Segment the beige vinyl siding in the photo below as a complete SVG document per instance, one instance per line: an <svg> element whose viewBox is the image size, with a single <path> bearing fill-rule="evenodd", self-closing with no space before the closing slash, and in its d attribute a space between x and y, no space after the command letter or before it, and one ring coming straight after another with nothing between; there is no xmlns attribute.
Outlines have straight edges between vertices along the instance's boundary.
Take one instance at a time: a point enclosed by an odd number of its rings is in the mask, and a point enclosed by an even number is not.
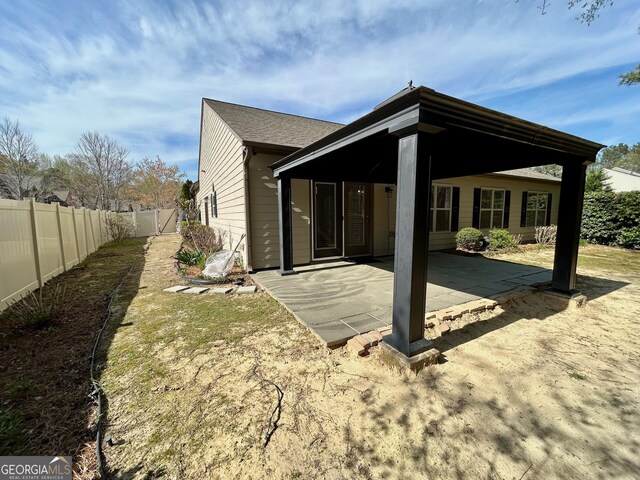
<svg viewBox="0 0 640 480"><path fill-rule="evenodd" d="M279 254L279 236L278 213L277 182L273 177L269 166L282 157L260 153L253 156L249 165L250 210L252 254L252 268L257 269L278 267L280 263ZM293 259L295 265L310 263L310 201L309 180L292 179L292 188Z"/></svg>
<svg viewBox="0 0 640 480"><path fill-rule="evenodd" d="M459 224L459 229L472 226L473 206L473 194L475 188L492 188L510 190L511 194L509 220L509 231L514 234L522 234L523 241L533 241L535 237L535 227L520 227L520 223L523 191L547 192L552 194L552 203L551 224L557 224L560 187L559 183L516 178L498 175L480 175L438 180L433 184L460 187ZM393 253L394 246L393 237L389 240L390 249L388 248L387 237L390 233L395 236L396 185L392 185L393 191L392 198L388 200L384 191L386 185L376 184L374 188L373 217L374 221L373 230L373 249L375 257ZM440 250L455 247L455 232L431 232L429 239L429 250ZM393 220L388 227L387 216L389 212ZM484 230L484 234L488 234L488 230Z"/></svg>
<svg viewBox="0 0 640 480"><path fill-rule="evenodd" d="M223 232L225 243L225 248L235 248L242 234L246 233L246 218L244 181L243 148L241 141L209 106L203 103L203 111L200 156L199 189L197 199L201 212L201 217L203 224L206 218L204 210L205 198L210 198L214 186L216 191L218 217L214 219L211 213L211 204L208 203L209 226ZM238 247L244 258L245 265L247 264L245 240Z"/></svg>

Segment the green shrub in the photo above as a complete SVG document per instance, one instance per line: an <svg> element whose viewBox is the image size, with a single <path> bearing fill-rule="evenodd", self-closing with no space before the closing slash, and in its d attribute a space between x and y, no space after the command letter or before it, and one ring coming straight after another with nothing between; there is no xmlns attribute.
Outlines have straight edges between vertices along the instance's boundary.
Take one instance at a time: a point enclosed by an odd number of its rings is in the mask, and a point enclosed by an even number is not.
<svg viewBox="0 0 640 480"><path fill-rule="evenodd" d="M636 249L640 249L640 191L616 193L605 191L589 192L585 194L581 231L581 237L586 239L590 243L594 243Z"/></svg>
<svg viewBox="0 0 640 480"><path fill-rule="evenodd" d="M460 230L456 235L456 244L457 248L466 250L477 251L483 250L485 247L485 241L483 233L479 230L469 227L467 227Z"/></svg>
<svg viewBox="0 0 640 480"><path fill-rule="evenodd" d="M176 259L180 262L191 266L194 265L199 265L202 261L203 265L206 259L204 253L197 251L187 250L183 249L176 255Z"/></svg>
<svg viewBox="0 0 640 480"><path fill-rule="evenodd" d="M502 229L491 229L489 235L489 243L488 248L491 250L504 250L511 249L516 247L520 244L521 240L521 236L515 236L506 230Z"/></svg>

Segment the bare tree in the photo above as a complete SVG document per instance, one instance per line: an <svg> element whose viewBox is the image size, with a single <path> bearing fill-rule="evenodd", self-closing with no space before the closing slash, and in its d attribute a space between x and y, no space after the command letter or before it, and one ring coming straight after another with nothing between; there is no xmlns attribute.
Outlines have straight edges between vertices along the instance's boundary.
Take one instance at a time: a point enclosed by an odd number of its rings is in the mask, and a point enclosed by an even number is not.
<svg viewBox="0 0 640 480"><path fill-rule="evenodd" d="M34 185L35 179L39 172L38 155L38 148L31 135L22 131L19 121L13 122L6 116L0 126L0 171L5 174L3 178L7 195L14 199L22 200L28 193Z"/></svg>
<svg viewBox="0 0 640 480"><path fill-rule="evenodd" d="M107 209L119 209L122 203L124 192L132 177L132 166L127 162L128 150L106 135L102 135L97 132L85 132L81 136L76 148L76 152L70 155L74 188L82 203L93 208Z"/></svg>

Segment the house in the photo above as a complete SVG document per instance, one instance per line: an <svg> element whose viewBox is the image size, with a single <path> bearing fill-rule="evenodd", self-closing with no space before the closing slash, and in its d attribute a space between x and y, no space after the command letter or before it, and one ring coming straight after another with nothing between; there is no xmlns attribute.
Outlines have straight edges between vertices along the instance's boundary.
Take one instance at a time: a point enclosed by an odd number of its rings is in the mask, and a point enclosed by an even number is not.
<svg viewBox="0 0 640 480"><path fill-rule="evenodd" d="M43 186L43 177L39 176L28 176L24 183L29 187L21 193L24 198L36 198L38 202L51 204L56 202L67 207L70 200L70 193L68 189L51 189ZM17 183L12 175L6 174L0 174L0 198L19 199L17 192Z"/></svg>
<svg viewBox="0 0 640 480"><path fill-rule="evenodd" d="M227 247L233 248L243 233L247 235L239 247L245 266L250 270L280 267L279 244L278 189L271 167L277 161L341 129L341 124L204 98L202 102L199 165L199 191L197 197L202 222L223 232ZM293 265L344 257L393 255L395 244L397 186L391 183L349 182L336 181L329 176L321 176L314 179L291 179L292 205ZM560 179L528 169L513 169L494 173L441 179L432 182L429 250L454 248L456 231L472 225L486 233L492 228L504 228L528 241L534 240L535 226L557 224Z"/></svg>
<svg viewBox="0 0 640 480"><path fill-rule="evenodd" d="M613 167L612 169L602 168L608 178L606 182L615 192L640 191L640 173L631 171L617 167Z"/></svg>

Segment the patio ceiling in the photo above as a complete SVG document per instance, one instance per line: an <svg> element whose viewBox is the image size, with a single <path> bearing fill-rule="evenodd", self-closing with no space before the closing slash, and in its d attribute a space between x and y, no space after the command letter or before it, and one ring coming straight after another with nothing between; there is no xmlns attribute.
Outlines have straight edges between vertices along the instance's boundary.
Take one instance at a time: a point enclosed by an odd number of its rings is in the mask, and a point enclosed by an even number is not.
<svg viewBox="0 0 640 480"><path fill-rule="evenodd" d="M273 164L272 169L278 181L281 275L294 274L291 214L291 178L335 181L359 181L397 184L395 261L393 295L393 334L385 338L385 346L410 361L421 362L430 344L424 337L424 320L426 296L429 195L423 194L430 190L431 182L436 179L471 175L555 163L563 166L557 238L552 285L553 289L565 295L574 295L580 223L587 165L595 161L595 156L603 145L447 96L425 87L409 87L378 106L369 114Z"/></svg>

